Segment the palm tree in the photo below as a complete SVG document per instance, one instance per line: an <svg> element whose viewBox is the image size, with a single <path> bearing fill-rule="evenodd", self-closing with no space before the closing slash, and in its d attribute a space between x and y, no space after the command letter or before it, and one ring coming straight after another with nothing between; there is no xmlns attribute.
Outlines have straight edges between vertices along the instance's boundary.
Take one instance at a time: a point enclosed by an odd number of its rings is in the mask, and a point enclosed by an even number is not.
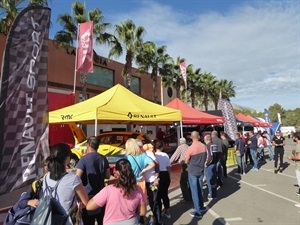
<svg viewBox="0 0 300 225"><path fill-rule="evenodd" d="M126 56L125 57L125 64L123 69L122 74L124 80L124 84L127 89L131 90L131 77L132 63L136 56L138 54L143 43L143 36L146 32L144 28L140 26L136 27L136 26L132 20L127 20L119 25L115 25L115 30L114 34L110 40L111 48L108 55L108 59L114 56L119 57L125 52ZM130 124L127 124L127 130L130 132L131 128Z"/></svg>
<svg viewBox="0 0 300 225"><path fill-rule="evenodd" d="M170 59L170 63L166 63L161 70L160 73L162 77L163 86L166 87L174 87L176 91L176 97L179 98L181 97L181 92L180 94L181 87L184 87L184 83L180 69L180 62L184 61L184 59L179 57L178 56L175 62L173 58Z"/></svg>
<svg viewBox="0 0 300 225"><path fill-rule="evenodd" d="M102 44L104 43L108 43L110 35L104 31L111 25L103 22L104 18L100 9L96 8L89 11L87 16L86 13L86 8L84 4L77 1L72 4L72 8L74 17L67 13L59 15L57 19L61 26L62 26L62 30L58 31L55 35L54 39L58 47L67 48L70 46L73 46L74 41L77 40L77 33L78 29L77 28L79 23L83 23L89 21L93 21L93 28L94 38L96 39L96 43Z"/></svg>
<svg viewBox="0 0 300 225"><path fill-rule="evenodd" d="M126 56L125 57L125 63L124 68L122 74L126 88L131 89L131 75L132 63L136 56L138 54L143 43L143 36L146 32L144 27L138 26L137 28L132 20L127 20L118 25L115 26L115 32L113 37L110 43L112 47L109 52L108 59L114 56L119 57L125 52Z"/></svg>
<svg viewBox="0 0 300 225"><path fill-rule="evenodd" d="M234 86L232 81L229 81L225 79L220 79L216 84L214 88L213 94L211 97L212 100L214 104L215 108L215 110L217 110L218 100L222 98L228 100L229 102L231 97L235 97L235 86Z"/></svg>
<svg viewBox="0 0 300 225"><path fill-rule="evenodd" d="M17 16L19 12L23 9L21 6L21 4L25 1L23 0L0 0L0 12L5 15L4 17L0 19L0 33L7 35L13 22ZM48 3L48 0L29 0L28 3L28 5L35 4L46 5L47 7Z"/></svg>
<svg viewBox="0 0 300 225"><path fill-rule="evenodd" d="M215 76L214 76L209 72L204 72L200 77L199 82L198 93L201 93L202 91L203 98L203 102L206 112L208 109L209 100L213 95L213 91L217 82L217 80Z"/></svg>
<svg viewBox="0 0 300 225"><path fill-rule="evenodd" d="M202 92L198 92L199 87L199 83L201 74L201 68L198 68L194 71L193 65L191 64L187 66L187 89L183 89L182 94L182 98L185 99L186 102L191 102L191 106L194 108L196 105L197 99L198 99L202 96L198 95Z"/></svg>
<svg viewBox="0 0 300 225"><path fill-rule="evenodd" d="M63 28L55 34L54 40L57 47L66 49L70 46L72 46L75 40L77 40L78 29L77 28L79 23L83 23L89 21L93 21L93 30L94 38L96 39L96 43L102 44L104 43L108 43L109 39L112 36L104 31L111 25L103 22L104 18L100 9L96 8L91 10L86 15L86 6L82 3L77 1L72 4L72 8L74 17L67 13L59 15L57 20ZM82 79L82 85L83 98L86 99L86 79ZM86 74L81 74L81 76L86 76Z"/></svg>
<svg viewBox="0 0 300 225"><path fill-rule="evenodd" d="M166 48L168 48L164 45L158 48L154 42L145 42L142 46L140 53L137 55L136 60L138 67L137 72L142 73L148 73L151 69L151 78L153 81L153 91L154 101L156 104L158 100L157 79L158 76L160 71L166 63L170 58L168 54L166 54Z"/></svg>

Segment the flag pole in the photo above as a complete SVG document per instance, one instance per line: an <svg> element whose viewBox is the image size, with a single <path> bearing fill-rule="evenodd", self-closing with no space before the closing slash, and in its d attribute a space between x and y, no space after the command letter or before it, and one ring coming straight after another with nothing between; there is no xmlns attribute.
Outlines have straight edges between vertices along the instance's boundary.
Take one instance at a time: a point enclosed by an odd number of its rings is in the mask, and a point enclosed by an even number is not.
<svg viewBox="0 0 300 225"><path fill-rule="evenodd" d="M80 24L78 24L77 31L77 43L76 52L75 61L74 76L73 90L73 94L75 95L76 87L76 81L77 71L78 51L78 42L79 32L79 28Z"/></svg>
<svg viewBox="0 0 300 225"><path fill-rule="evenodd" d="M5 49L3 52L2 61L0 73L0 98L1 96L2 85L3 75L3 69L5 54ZM0 106L2 104L0 101Z"/></svg>

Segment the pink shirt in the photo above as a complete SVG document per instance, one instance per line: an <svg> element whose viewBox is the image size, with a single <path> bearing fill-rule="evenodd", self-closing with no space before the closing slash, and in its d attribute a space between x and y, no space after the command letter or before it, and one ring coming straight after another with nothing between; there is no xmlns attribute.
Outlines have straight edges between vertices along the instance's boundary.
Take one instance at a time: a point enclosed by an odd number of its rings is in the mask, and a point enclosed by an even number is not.
<svg viewBox="0 0 300 225"><path fill-rule="evenodd" d="M101 207L106 204L105 213L104 217L103 224L120 221L127 220L137 216L137 209L139 205L145 205L145 201L143 193L141 188L137 186L136 190L132 190L128 198L123 196L123 191L119 188L118 188L113 185L109 185L105 187L96 195L93 198L97 205Z"/></svg>

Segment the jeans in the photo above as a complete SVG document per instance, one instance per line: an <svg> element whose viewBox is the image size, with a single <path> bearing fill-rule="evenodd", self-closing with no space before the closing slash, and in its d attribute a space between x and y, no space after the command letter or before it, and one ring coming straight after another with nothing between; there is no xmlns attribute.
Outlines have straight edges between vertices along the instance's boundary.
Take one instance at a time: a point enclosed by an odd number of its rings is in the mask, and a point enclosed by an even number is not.
<svg viewBox="0 0 300 225"><path fill-rule="evenodd" d="M258 164L257 157L257 151L252 149L250 149L250 153L253 161L253 168L258 169L258 165L257 167Z"/></svg>
<svg viewBox="0 0 300 225"><path fill-rule="evenodd" d="M264 159L264 147L258 147L258 153L259 157L258 155L259 159Z"/></svg>
<svg viewBox="0 0 300 225"><path fill-rule="evenodd" d="M279 154L280 164L280 165L278 166L283 167L283 162L284 148L281 148L275 147L274 152L275 152L274 159L275 160L274 163L274 167L277 168L278 164L278 156Z"/></svg>
<svg viewBox="0 0 300 225"><path fill-rule="evenodd" d="M217 183L216 168L216 164L210 164L206 169L206 180L209 193L209 195L213 198L215 198L217 193Z"/></svg>
<svg viewBox="0 0 300 225"><path fill-rule="evenodd" d="M203 198L203 175L196 176L189 174L189 182L192 194L192 198L194 206L195 211L201 215L200 207L204 207Z"/></svg>
<svg viewBox="0 0 300 225"><path fill-rule="evenodd" d="M272 160L274 159L274 155L272 147L272 145L267 145L267 146L269 153L269 159Z"/></svg>
<svg viewBox="0 0 300 225"><path fill-rule="evenodd" d="M151 189L151 186L153 186L153 183L146 182L146 186L147 190L149 205L150 207L154 217L157 225L159 225L163 224L161 213L161 210L157 201L158 190L156 189Z"/></svg>
<svg viewBox="0 0 300 225"><path fill-rule="evenodd" d="M222 165L223 163L221 158L217 163L216 167L217 166L216 170L217 168L217 177L219 185L222 186L223 184L223 170Z"/></svg>
<svg viewBox="0 0 300 225"><path fill-rule="evenodd" d="M97 222L97 224L102 225L103 223L103 221L105 209L103 206L100 211L99 209L99 213L94 215L90 215L90 214L84 207L82 210L82 220L84 224L85 225L94 225L96 220Z"/></svg>
<svg viewBox="0 0 300 225"><path fill-rule="evenodd" d="M191 195L190 186L188 180L188 173L186 169L187 165L186 164L182 164L182 170L180 178L180 186L184 200L187 201L191 201Z"/></svg>
<svg viewBox="0 0 300 225"><path fill-rule="evenodd" d="M236 156L236 159L238 167L238 173L242 174L245 173L245 168L244 155L240 155L242 156Z"/></svg>
<svg viewBox="0 0 300 225"><path fill-rule="evenodd" d="M227 177L227 168L226 164L227 158L227 154L223 154L225 155L222 155L222 160L221 160L223 171L223 177Z"/></svg>
<svg viewBox="0 0 300 225"><path fill-rule="evenodd" d="M251 156L250 149L248 148L246 148L245 159L245 163L247 164L249 160L249 163L253 165L253 161Z"/></svg>
<svg viewBox="0 0 300 225"><path fill-rule="evenodd" d="M170 180L169 172L167 171L160 171L159 176L160 180L159 181L158 193L157 198L158 205L159 203L160 211L162 208L162 202L164 206L164 209L169 209L170 207L170 200L168 195L168 191L170 184L171 181Z"/></svg>

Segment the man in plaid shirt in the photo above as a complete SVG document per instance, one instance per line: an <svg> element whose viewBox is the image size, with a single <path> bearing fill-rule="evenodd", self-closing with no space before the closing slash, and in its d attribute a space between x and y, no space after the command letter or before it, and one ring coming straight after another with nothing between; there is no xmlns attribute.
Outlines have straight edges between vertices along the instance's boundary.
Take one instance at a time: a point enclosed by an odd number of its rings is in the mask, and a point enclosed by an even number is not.
<svg viewBox="0 0 300 225"><path fill-rule="evenodd" d="M182 193L184 202L185 201L191 201L191 195L188 180L187 164L186 166L185 161L186 152L189 146L186 143L186 139L184 138L180 138L179 143L179 145L173 155L171 156L170 161L171 164L175 162L181 163L182 169L180 180L180 186Z"/></svg>

